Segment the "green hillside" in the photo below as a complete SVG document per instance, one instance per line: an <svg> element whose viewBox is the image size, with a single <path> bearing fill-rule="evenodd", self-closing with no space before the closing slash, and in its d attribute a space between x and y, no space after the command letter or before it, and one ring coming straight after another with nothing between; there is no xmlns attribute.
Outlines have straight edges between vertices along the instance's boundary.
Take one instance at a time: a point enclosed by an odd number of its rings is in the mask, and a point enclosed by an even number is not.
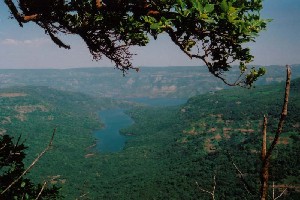
<svg viewBox="0 0 300 200"><path fill-rule="evenodd" d="M22 140L28 148L26 160L28 164L44 149L49 142L53 129L57 128L56 134L53 147L38 163L29 175L37 182L40 183L45 180L49 180L56 176L54 182L62 187L62 195L77 195L76 191L73 186L81 183L83 176L78 176L78 172L85 168L85 155L92 152L89 148L95 141L91 133L102 126L95 111L105 108L113 106L109 99L95 99L83 94L56 90L45 87L15 87L0 90L0 128L1 134L9 134L16 138L22 134Z"/></svg>
<svg viewBox="0 0 300 200"><path fill-rule="evenodd" d="M274 136L274 131L280 112L283 100L284 88L282 84L259 87L249 90L243 89L225 90L191 98L187 103L178 109L171 108L166 110L143 108L129 112L137 123L123 132L128 133L135 133L136 137L127 145L127 150L134 148L141 148L140 152L145 152L148 157L147 162L151 160L155 170L149 174L152 178L147 179L148 173L143 174L145 187L141 191L149 191L149 198L158 199L210 199L209 195L200 191L195 184L196 180L202 188L209 190L212 186L214 174L216 177L216 199L257 199L259 180L261 137L261 124L264 113L269 117L268 137ZM300 106L300 78L292 82L289 112L282 137L273 157L271 173L271 180L277 185L289 184L299 186L299 168L300 160L298 155L300 151L300 125L300 118L299 114ZM246 174L246 178L253 195L249 195L245 189L232 163L229 153L242 172ZM299 199L299 191L295 189L289 189L287 199ZM166 111L167 115L173 117L164 117Z"/></svg>
<svg viewBox="0 0 300 200"><path fill-rule="evenodd" d="M58 127L53 148L39 162L29 175L38 183L55 177L52 183L62 187L61 192L65 199L203 199L210 199L209 195L200 191L196 184L207 190L211 190L214 174L216 178L216 199L257 199L257 194L259 182L258 173L260 166L261 120L265 113L269 118L270 124L268 128L269 136L273 134L281 108L284 84L278 84L248 89L235 88L231 90L224 90L193 97L185 105L165 108L159 107L138 106L126 112L136 121L132 126L122 130L122 134L127 135L128 139L123 151L103 154L95 151L91 146L96 142L91 133L102 126L96 114L98 110L118 105L115 101L107 99L95 99L83 94L56 90L45 87L24 87L4 89L0 90L1 126L1 133L10 134L16 136L22 134L28 146L28 163L46 146L54 127ZM299 114L300 106L300 79L295 79L292 84L289 112L283 135L273 157L271 173L272 177L270 181L274 181L276 185L290 184L294 186L299 186L299 168L300 160L298 155L300 151L300 118ZM247 193L231 161L228 152L244 174L253 196ZM288 189L286 199L299 199L299 189Z"/></svg>

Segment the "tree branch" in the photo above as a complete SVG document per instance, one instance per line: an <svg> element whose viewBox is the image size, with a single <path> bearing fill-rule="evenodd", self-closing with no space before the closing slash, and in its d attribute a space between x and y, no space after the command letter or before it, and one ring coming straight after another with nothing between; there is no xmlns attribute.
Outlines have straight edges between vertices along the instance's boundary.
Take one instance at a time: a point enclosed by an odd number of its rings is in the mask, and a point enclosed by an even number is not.
<svg viewBox="0 0 300 200"><path fill-rule="evenodd" d="M287 115L287 111L288 101L290 90L291 74L291 70L289 66L287 64L286 80L285 91L284 102L282 108L282 110L275 136L271 145L267 151L266 142L266 132L267 120L265 116L264 117L263 131L263 135L262 156L262 167L260 176L261 180L261 185L260 190L261 200L266 200L268 196L268 184L269 174L270 158L274 149L277 144L279 140L279 138L282 132L284 121Z"/></svg>
<svg viewBox="0 0 300 200"><path fill-rule="evenodd" d="M261 159L264 160L265 160L267 149L267 118L264 114L263 127L263 137L262 144Z"/></svg>
<svg viewBox="0 0 300 200"><path fill-rule="evenodd" d="M241 180L243 184L245 189L249 194L253 195L253 191L247 182L244 177L244 175L237 166L234 162L232 157L230 153L228 152L227 152L231 162L235 168L238 173L239 173L239 177Z"/></svg>
<svg viewBox="0 0 300 200"><path fill-rule="evenodd" d="M62 47L66 49L70 49L70 46L65 44L58 38L53 34L51 30L47 24L43 23L44 28L48 31L47 32L49 35L51 39L54 43L60 47Z"/></svg>
<svg viewBox="0 0 300 200"><path fill-rule="evenodd" d="M38 195L35 200L38 200L43 191L44 190L47 183L47 182L46 180L43 184L43 185Z"/></svg>
<svg viewBox="0 0 300 200"><path fill-rule="evenodd" d="M269 159L270 155L271 157L272 152L279 140L279 137L282 132L284 121L287 115L288 110L287 108L288 104L288 100L290 91L291 75L291 71L290 66L286 65L287 70L286 75L286 81L285 92L284 103L283 103L281 115L276 132L275 138L274 139L270 147L267 152L266 157L266 159Z"/></svg>
<svg viewBox="0 0 300 200"><path fill-rule="evenodd" d="M199 190L201 190L203 192L210 194L212 196L212 200L215 200L215 196L216 182L216 176L215 174L213 178L214 184L211 192L200 187L197 181L195 182Z"/></svg>

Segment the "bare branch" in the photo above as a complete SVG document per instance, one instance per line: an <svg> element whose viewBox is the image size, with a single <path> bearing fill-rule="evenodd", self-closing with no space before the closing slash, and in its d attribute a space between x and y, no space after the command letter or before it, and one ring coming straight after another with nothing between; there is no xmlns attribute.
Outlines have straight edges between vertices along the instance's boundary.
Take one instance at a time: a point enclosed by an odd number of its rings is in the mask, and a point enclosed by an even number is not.
<svg viewBox="0 0 300 200"><path fill-rule="evenodd" d="M25 22L36 20L38 18L38 14L33 14L35 15L24 16L23 19Z"/></svg>
<svg viewBox="0 0 300 200"><path fill-rule="evenodd" d="M12 0L5 0L6 5L7 5L11 12L11 13L13 16L18 22L21 27L23 27L23 23L24 23L38 19L39 15L37 14L27 15L29 16L25 15L25 16L19 13L18 9L17 8L13 2Z"/></svg>
<svg viewBox="0 0 300 200"><path fill-rule="evenodd" d="M275 189L274 180L273 183L273 200L276 200L280 198L285 192L289 187L290 186L286 186L284 190L276 197L275 196Z"/></svg>
<svg viewBox="0 0 300 200"><path fill-rule="evenodd" d="M48 145L47 146L37 157L23 173L16 179L7 187L1 192L1 195L5 193L8 190L16 183L26 174L30 171L33 167L40 159L50 148L52 145L54 137L56 132L56 127L53 131L52 136Z"/></svg>
<svg viewBox="0 0 300 200"><path fill-rule="evenodd" d="M213 188L211 192L200 187L197 181L195 182L199 190L201 190L203 192L210 194L212 196L212 200L215 200L215 196L216 182L216 176L215 174L213 178L214 182Z"/></svg>
<svg viewBox="0 0 300 200"><path fill-rule="evenodd" d="M252 190L247 182L244 177L244 175L234 162L232 157L230 153L228 152L229 157L232 163L236 170L239 174L239 178L240 178L243 184L245 189L249 194L253 195L253 194Z"/></svg>
<svg viewBox="0 0 300 200"><path fill-rule="evenodd" d="M213 180L214 178L214 184L212 194L212 199L214 200L215 199L215 195L216 183L216 176L215 174Z"/></svg>
<svg viewBox="0 0 300 200"><path fill-rule="evenodd" d="M262 160L265 160L267 149L267 143L266 145L267 141L267 118L264 114L263 127L263 134L262 149L261 156Z"/></svg>
<svg viewBox="0 0 300 200"><path fill-rule="evenodd" d="M273 187L272 194L273 200L275 199L275 193L274 180L273 182L273 186L272 189Z"/></svg>
<svg viewBox="0 0 300 200"><path fill-rule="evenodd" d="M51 39L54 43L60 47L62 47L66 49L70 49L70 46L65 44L58 38L53 34L51 30L47 24L43 23L43 27L47 30L47 32L49 35Z"/></svg>
<svg viewBox="0 0 300 200"><path fill-rule="evenodd" d="M273 199L274 200L276 200L282 196L288 188L285 188L281 193L280 195Z"/></svg>
<svg viewBox="0 0 300 200"><path fill-rule="evenodd" d="M4 144L0 149L0 151L5 148L7 144Z"/></svg>
<svg viewBox="0 0 300 200"><path fill-rule="evenodd" d="M22 21L21 17L22 18L16 7L12 1L10 0L6 0L4 1L9 8L11 12L14 17L18 22L21 27L23 27Z"/></svg>
<svg viewBox="0 0 300 200"><path fill-rule="evenodd" d="M271 145L267 151L266 150L266 123L266 119L264 115L263 133L263 137L262 158L262 165L260 177L261 181L261 185L260 190L261 200L266 200L268 196L268 184L269 174L270 158L274 149L277 144L279 140L279 138L282 132L284 121L287 115L287 111L288 101L290 91L291 75L291 70L289 66L287 65L286 81L285 92L284 102L282 108L281 117L280 117L278 125L275 136Z"/></svg>
<svg viewBox="0 0 300 200"><path fill-rule="evenodd" d="M266 159L269 159L270 155L271 157L272 152L279 140L279 137L282 132L284 121L287 115L288 108L287 110L288 102L288 100L290 91L291 75L291 71L290 66L286 65L287 68L285 92L284 103L283 103L281 115L276 132L276 134L272 143L270 147L267 152L266 157Z"/></svg>
<svg viewBox="0 0 300 200"><path fill-rule="evenodd" d="M208 193L212 195L212 192L211 192L207 190L202 189L199 185L197 181L196 182L197 187L198 185L198 189L204 192Z"/></svg>
<svg viewBox="0 0 300 200"><path fill-rule="evenodd" d="M35 200L38 200L43 191L44 190L47 183L46 181L45 181L38 195Z"/></svg>

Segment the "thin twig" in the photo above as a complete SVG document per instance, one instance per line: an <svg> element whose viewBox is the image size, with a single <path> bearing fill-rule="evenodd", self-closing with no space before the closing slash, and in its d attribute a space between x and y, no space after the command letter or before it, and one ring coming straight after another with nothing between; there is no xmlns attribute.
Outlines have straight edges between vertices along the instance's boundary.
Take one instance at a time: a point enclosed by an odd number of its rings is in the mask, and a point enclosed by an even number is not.
<svg viewBox="0 0 300 200"><path fill-rule="evenodd" d="M215 199L215 195L216 183L216 176L215 174L213 180L214 178L214 184L212 194L212 199L214 200Z"/></svg>
<svg viewBox="0 0 300 200"><path fill-rule="evenodd" d="M288 188L287 186L280 194L281 195L279 195L275 198L272 200L276 200L280 198L285 192Z"/></svg>
<svg viewBox="0 0 300 200"><path fill-rule="evenodd" d="M275 198L275 193L274 180L273 182L273 187L271 188L273 188L272 192L272 196L273 198L272 199L274 200Z"/></svg>
<svg viewBox="0 0 300 200"><path fill-rule="evenodd" d="M244 175L234 162L232 157L230 153L228 152L227 152L229 156L231 162L235 168L238 173L239 173L239 177L241 180L243 184L245 189L249 194L253 195L253 194L252 190L247 182L244 177Z"/></svg>
<svg viewBox="0 0 300 200"><path fill-rule="evenodd" d="M24 169L24 172L16 179L7 187L1 192L1 195L5 193L8 190L16 183L27 173L28 173L39 160L50 148L52 145L54 137L56 132L56 127L53 131L52 136L48 145L47 146L37 157L30 165L25 171Z"/></svg>
<svg viewBox="0 0 300 200"><path fill-rule="evenodd" d="M212 192L211 192L207 190L202 189L199 185L197 181L196 182L197 187L198 185L198 189L204 192L208 193L212 195Z"/></svg>
<svg viewBox="0 0 300 200"><path fill-rule="evenodd" d="M213 178L214 182L213 188L211 192L200 187L197 181L196 180L196 184L199 190L201 190L203 192L210 194L212 196L212 200L215 200L215 196L216 182L216 176L215 174Z"/></svg>
<svg viewBox="0 0 300 200"><path fill-rule="evenodd" d="M5 148L7 144L4 144L0 149L0 151Z"/></svg>
<svg viewBox="0 0 300 200"><path fill-rule="evenodd" d="M38 199L42 193L47 183L46 181L45 181L38 195L35 200L39 200Z"/></svg>

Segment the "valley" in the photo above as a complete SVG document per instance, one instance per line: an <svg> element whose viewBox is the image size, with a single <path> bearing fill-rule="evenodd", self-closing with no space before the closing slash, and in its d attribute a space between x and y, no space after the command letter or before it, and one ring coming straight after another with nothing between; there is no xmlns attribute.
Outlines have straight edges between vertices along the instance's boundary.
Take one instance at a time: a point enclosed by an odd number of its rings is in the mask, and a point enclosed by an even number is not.
<svg viewBox="0 0 300 200"><path fill-rule="evenodd" d="M196 183L203 188L210 189L215 175L217 180L216 199L257 199L259 180L262 117L265 113L269 118L269 137L272 137L279 117L284 89L284 67L278 67L257 83L257 87L251 89L237 88L228 88L195 67L161 68L146 68L137 74L128 74L123 78L121 74L111 69L101 68L57 70L0 70L1 79L0 102L0 133L12 135L16 140L20 134L28 147L26 161L28 165L46 145L51 135L53 128L57 127L57 131L52 149L43 157L28 175L38 183L47 180L52 180L51 184L55 184L61 188L60 192L64 199L210 199L209 195L200 191ZM272 181L277 185L283 184L299 186L299 178L300 126L300 78L300 69L294 67L288 116L280 142L272 162ZM101 116L102 112L120 109L127 115L119 115L131 126L122 126L120 133L126 140L123 148L114 151L99 151L97 146L99 142L95 136L97 130L105 130L107 123ZM231 161L236 163L246 176L249 187L254 191L252 196L245 189ZM299 200L300 194L298 189L289 189L283 198ZM166 98L171 98L172 103ZM113 83L109 87L108 82ZM132 98L138 98L135 102Z"/></svg>

